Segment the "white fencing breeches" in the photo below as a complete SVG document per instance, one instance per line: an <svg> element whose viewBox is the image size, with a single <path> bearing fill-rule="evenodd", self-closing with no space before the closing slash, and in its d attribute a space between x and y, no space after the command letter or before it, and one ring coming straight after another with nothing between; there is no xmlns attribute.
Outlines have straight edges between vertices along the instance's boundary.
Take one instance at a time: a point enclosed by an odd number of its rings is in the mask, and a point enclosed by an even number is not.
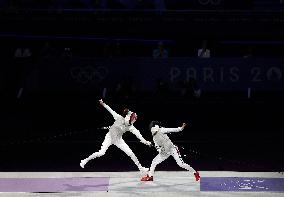
<svg viewBox="0 0 284 197"><path fill-rule="evenodd" d="M91 160L92 159L103 156L106 152L110 145L114 144L116 146L124 152L130 157L140 170L142 169L142 167L139 161L135 155L126 143L122 138L119 139L114 143L113 144L111 138L110 133L107 133L103 142L100 150L99 151L94 153L84 160L88 161L87 162Z"/></svg>
<svg viewBox="0 0 284 197"><path fill-rule="evenodd" d="M162 162L170 156L174 156L173 157L178 165L183 168L193 173L196 171L189 165L184 162L181 157L176 148L172 148L170 153L168 154L163 154L159 153L153 160L150 168L149 175L149 176L153 176L156 166Z"/></svg>

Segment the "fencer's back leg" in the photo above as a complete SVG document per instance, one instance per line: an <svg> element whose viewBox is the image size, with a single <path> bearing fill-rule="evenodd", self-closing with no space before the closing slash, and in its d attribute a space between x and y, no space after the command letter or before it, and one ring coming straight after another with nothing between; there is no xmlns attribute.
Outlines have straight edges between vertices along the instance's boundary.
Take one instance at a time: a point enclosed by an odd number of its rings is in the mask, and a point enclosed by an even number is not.
<svg viewBox="0 0 284 197"><path fill-rule="evenodd" d="M182 159L180 155L175 148L174 150L173 148L172 153L173 154L171 154L174 158L176 162L180 167L185 169L193 173L196 171L189 165L185 163Z"/></svg>
<svg viewBox="0 0 284 197"><path fill-rule="evenodd" d="M109 147L112 143L111 142L111 137L109 133L107 133L103 142L101 146L101 149L97 152L96 152L89 156L86 160L88 161L95 158L103 156L106 152Z"/></svg>

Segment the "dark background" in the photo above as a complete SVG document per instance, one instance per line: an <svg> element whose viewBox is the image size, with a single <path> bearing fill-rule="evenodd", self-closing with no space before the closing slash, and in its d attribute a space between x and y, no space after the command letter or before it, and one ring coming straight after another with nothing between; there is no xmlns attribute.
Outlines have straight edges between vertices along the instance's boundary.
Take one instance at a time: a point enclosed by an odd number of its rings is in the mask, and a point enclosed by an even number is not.
<svg viewBox="0 0 284 197"><path fill-rule="evenodd" d="M0 150L1 156L0 171L122 171L137 170L130 159L113 145L103 157L93 160L82 170L79 165L80 161L99 149L106 133L101 127L111 125L113 121L111 115L99 105L98 101L102 96L103 86L108 90L104 101L120 114L125 106L138 113L138 120L135 124L145 138L151 140L148 124L153 118L163 122L165 127L176 127L187 121L188 127L182 132L170 135L171 139L179 146L182 154L187 155L183 160L199 170L277 171L283 171L284 162L283 157L283 77L275 81L263 81L257 88L252 90L250 99L247 95L247 85L244 81L239 88L231 88L230 82L224 81L225 89L220 90L218 84L210 83L198 87L199 81L193 81L185 96L165 79L163 83L152 89L145 90L134 83L137 76L141 74L135 66L112 65L109 71L121 70L121 74L112 74L113 78L107 78L108 84L96 79L89 83L79 83L65 79L68 74L63 68L91 59L91 62L123 59L128 62L145 61L140 66L153 71L157 79L164 70L163 63L169 61L175 62L177 58L197 59L197 49L200 48L203 40L208 40L208 47L211 51L212 62L221 59L247 61L244 57L250 49L250 67L262 60L266 62L277 60L277 66L283 73L284 29L283 5L281 1L264 1L256 0L235 2L222 0L217 4L202 5L199 1L165 1L165 6L156 6L146 1L138 1L138 5L125 5L116 1L110 1L104 6L93 0L88 5L81 1L68 1L59 5L51 1L2 1L0 15L0 71L0 116ZM143 165L149 166L157 151L153 148L149 148L142 144L130 133L125 133L124 138ZM169 58L158 60L155 68L149 67L146 60L153 59L152 52L162 40L169 53ZM158 170L181 170L172 158L159 165ZM18 47L29 48L32 53L31 57L17 58L13 55ZM201 87L200 97L193 93ZM250 72L241 65L240 72ZM122 89L118 90L116 84L122 84ZM24 91L19 94L21 87Z"/></svg>

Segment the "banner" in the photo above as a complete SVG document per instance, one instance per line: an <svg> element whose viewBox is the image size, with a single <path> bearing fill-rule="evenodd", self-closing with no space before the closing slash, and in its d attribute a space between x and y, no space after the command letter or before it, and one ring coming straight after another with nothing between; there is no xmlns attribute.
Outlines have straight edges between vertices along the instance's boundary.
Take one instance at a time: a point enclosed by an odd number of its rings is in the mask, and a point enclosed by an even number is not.
<svg viewBox="0 0 284 197"><path fill-rule="evenodd" d="M78 58L80 59L62 60L54 60L44 61L41 65L41 86L44 88L72 90L91 90L95 88L110 87L114 87L122 81L128 81L132 83L141 90L150 91L155 89L158 81L162 81L168 84L172 90L178 89L181 83L187 81L194 79L199 87L203 90L208 91L240 91L250 88L258 90L284 90L284 58L271 59L257 58L213 58L209 59L189 58L177 58L161 59L157 60L152 58L112 58L108 59L98 58Z"/></svg>

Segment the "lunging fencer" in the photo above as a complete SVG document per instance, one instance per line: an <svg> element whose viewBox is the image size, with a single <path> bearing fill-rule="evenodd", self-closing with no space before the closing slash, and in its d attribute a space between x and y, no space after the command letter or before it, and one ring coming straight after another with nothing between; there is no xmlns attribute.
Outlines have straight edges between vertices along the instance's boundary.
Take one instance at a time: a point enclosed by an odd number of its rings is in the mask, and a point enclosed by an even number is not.
<svg viewBox="0 0 284 197"><path fill-rule="evenodd" d="M150 169L149 173L145 176L141 178L141 181L153 181L153 177L156 166L165 160L170 156L174 156L173 157L178 165L183 168L191 172L195 177L195 178L197 182L200 178L199 173L193 169L190 165L186 164L182 159L178 149L173 143L167 135L168 133L175 132L179 132L183 130L187 124L183 123L181 127L173 128L167 128L161 127L161 123L157 121L152 121L149 126L152 134L154 143L156 148L159 153L153 160Z"/></svg>
<svg viewBox="0 0 284 197"><path fill-rule="evenodd" d="M99 151L94 153L87 158L83 160L82 159L80 165L83 169L87 162L95 158L103 156L106 152L110 145L114 145L116 146L127 154L133 161L135 163L142 174L146 174L148 170L148 168L142 167L142 166L139 161L135 155L126 143L122 138L122 135L127 131L129 131L135 135L141 142L142 143L151 146L151 142L145 140L138 130L133 126L134 123L137 119L137 114L133 112L128 109L124 109L123 114L124 115L119 115L106 104L102 101L104 100L99 100L100 104L106 109L110 112L114 119L115 120L112 126L110 126L108 133L107 133L103 142L100 150Z"/></svg>

